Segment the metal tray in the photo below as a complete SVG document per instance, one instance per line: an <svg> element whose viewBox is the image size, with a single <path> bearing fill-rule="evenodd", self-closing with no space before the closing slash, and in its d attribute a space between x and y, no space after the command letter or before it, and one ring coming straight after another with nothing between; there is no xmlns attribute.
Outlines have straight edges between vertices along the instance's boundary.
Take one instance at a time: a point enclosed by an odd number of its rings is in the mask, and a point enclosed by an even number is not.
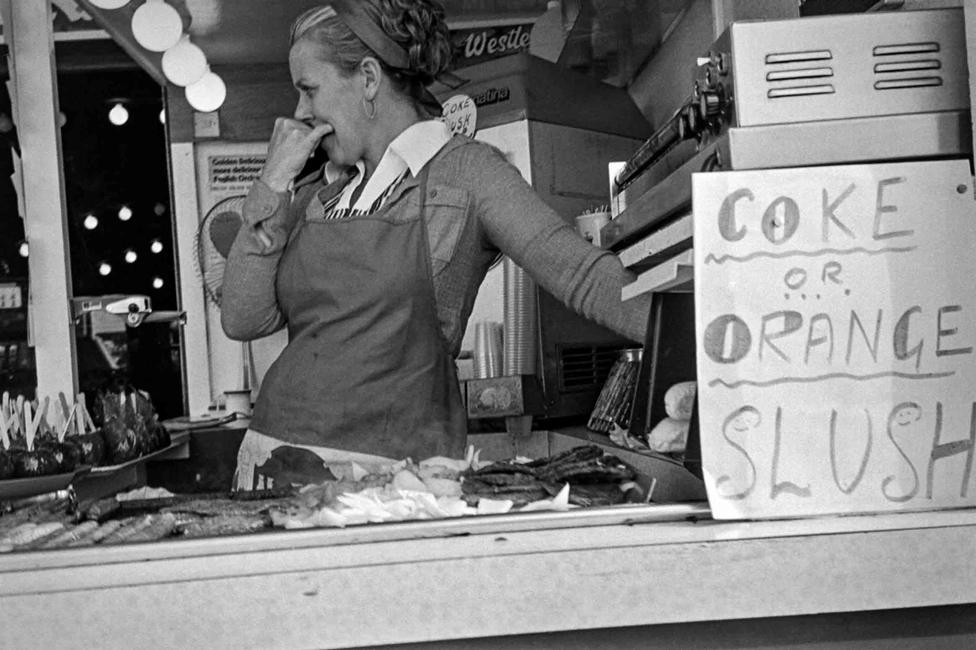
<svg viewBox="0 0 976 650"><path fill-rule="evenodd" d="M88 465L84 465L71 472L35 477L0 480L0 501L5 501L23 498L56 491L67 488L76 478L90 472L92 468Z"/></svg>
<svg viewBox="0 0 976 650"><path fill-rule="evenodd" d="M114 472L130 466L142 463L162 455L186 443L190 435L188 431L170 434L171 443L167 446L122 463L111 465L98 466L91 468L91 474L106 474Z"/></svg>

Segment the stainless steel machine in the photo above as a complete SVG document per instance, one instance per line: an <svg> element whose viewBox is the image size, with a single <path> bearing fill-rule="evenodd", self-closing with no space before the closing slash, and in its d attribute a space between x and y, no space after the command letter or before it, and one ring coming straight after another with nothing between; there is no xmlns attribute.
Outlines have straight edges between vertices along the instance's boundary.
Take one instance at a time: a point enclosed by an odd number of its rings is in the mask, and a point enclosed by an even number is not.
<svg viewBox="0 0 976 650"><path fill-rule="evenodd" d="M601 231L601 239L638 276L624 291L624 298L652 292L653 296L647 339L631 417L631 435L645 435L663 416L663 394L673 383L695 379L692 174L703 172L947 158L972 158L969 82L962 8L820 16L785 20L735 22L712 45L703 47L689 63L687 100L615 172L612 183L614 219ZM692 433L685 456L686 467L700 470L696 436Z"/></svg>
<svg viewBox="0 0 976 650"><path fill-rule="evenodd" d="M833 15L770 21L735 22L709 47L703 47L695 61L689 61L687 100L628 160L614 178L612 209L615 219L602 233L603 241L617 251L691 205L691 173L716 170L733 170L966 156L972 153L966 46L962 8L932 10Z"/></svg>

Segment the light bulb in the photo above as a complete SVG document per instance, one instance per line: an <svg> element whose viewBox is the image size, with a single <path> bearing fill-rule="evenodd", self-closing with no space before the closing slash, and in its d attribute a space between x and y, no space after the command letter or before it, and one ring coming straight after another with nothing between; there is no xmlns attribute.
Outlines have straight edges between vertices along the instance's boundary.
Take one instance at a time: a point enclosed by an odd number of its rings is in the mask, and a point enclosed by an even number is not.
<svg viewBox="0 0 976 650"><path fill-rule="evenodd" d="M118 212L118 218L122 221L127 221L132 218L133 213L131 209L127 205L122 205Z"/></svg>
<svg viewBox="0 0 976 650"><path fill-rule="evenodd" d="M112 271L112 266L108 263L104 261L100 263L98 271L100 275L105 276L109 275Z"/></svg>
<svg viewBox="0 0 976 650"><path fill-rule="evenodd" d="M180 39L177 44L166 50L162 57L161 62L163 73L169 81L178 86L188 86L200 80L208 71L206 56L201 49L190 41L188 36L184 35Z"/></svg>
<svg viewBox="0 0 976 650"><path fill-rule="evenodd" d="M156 289L160 289L164 286L164 282L162 278L157 276L153 278L152 282L152 286Z"/></svg>
<svg viewBox="0 0 976 650"><path fill-rule="evenodd" d="M156 239L151 242L150 247L151 252L155 254L161 253L163 249L163 245L161 241Z"/></svg>
<svg viewBox="0 0 976 650"><path fill-rule="evenodd" d="M124 253L124 262L131 264L137 261L138 257L137 253L132 249L127 249Z"/></svg>
<svg viewBox="0 0 976 650"><path fill-rule="evenodd" d="M116 103L109 112L109 119L111 123L117 126L125 125L129 117L129 114L126 108L120 103Z"/></svg>
<svg viewBox="0 0 976 650"><path fill-rule="evenodd" d="M154 206L153 211L156 216L161 216L165 214L166 210L166 206L162 203L157 202Z"/></svg>
<svg viewBox="0 0 976 650"><path fill-rule="evenodd" d="M226 96L226 87L222 79L213 72L208 71L199 81L186 87L185 94L188 103L197 111L206 113L216 111L222 104Z"/></svg>
<svg viewBox="0 0 976 650"><path fill-rule="evenodd" d="M165 109L161 109L161 110L158 116L159 122L162 124L166 124Z"/></svg>
<svg viewBox="0 0 976 650"><path fill-rule="evenodd" d="M90 0L91 4L99 8L110 10L121 8L129 2L129 0Z"/></svg>
<svg viewBox="0 0 976 650"><path fill-rule="evenodd" d="M156 52L163 52L177 44L182 34L183 27L181 18L177 10L162 0L148 0L137 9L132 16L131 27L134 38L145 49Z"/></svg>
<svg viewBox="0 0 976 650"><path fill-rule="evenodd" d="M66 124L67 120L66 114L62 111L59 111L57 121L59 128L64 126Z"/></svg>
<svg viewBox="0 0 976 650"><path fill-rule="evenodd" d="M92 214L88 214L85 218L83 224L86 229L90 230L94 230L99 225L99 221L97 217Z"/></svg>
<svg viewBox="0 0 976 650"><path fill-rule="evenodd" d="M18 252L21 257L26 258L29 256L29 245L27 241L23 240L19 245Z"/></svg>

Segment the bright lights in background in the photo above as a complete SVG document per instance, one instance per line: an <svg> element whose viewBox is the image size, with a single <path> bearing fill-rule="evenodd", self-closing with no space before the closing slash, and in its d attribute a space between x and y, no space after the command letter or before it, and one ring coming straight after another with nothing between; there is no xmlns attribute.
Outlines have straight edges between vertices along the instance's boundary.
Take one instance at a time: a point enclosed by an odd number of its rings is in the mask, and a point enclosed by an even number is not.
<svg viewBox="0 0 976 650"><path fill-rule="evenodd" d="M18 249L18 253L21 257L26 258L29 256L29 245L27 241L23 240L19 245Z"/></svg>
<svg viewBox="0 0 976 650"><path fill-rule="evenodd" d="M146 0L146 2L135 11L132 17L131 26L134 37L139 44L146 49L155 52L164 52L178 43L183 31L182 19L176 9L169 5L163 0Z"/></svg>
<svg viewBox="0 0 976 650"><path fill-rule="evenodd" d="M128 120L129 114L126 108L120 103L116 103L109 112L108 116L111 123L117 126L124 125Z"/></svg>
<svg viewBox="0 0 976 650"><path fill-rule="evenodd" d="M163 249L163 243L158 239L154 239L150 245L150 249L152 253L157 254L161 253Z"/></svg>
<svg viewBox="0 0 976 650"><path fill-rule="evenodd" d="M133 215L132 209L125 205L120 207L118 214L118 218L122 221L126 221L130 220Z"/></svg>
<svg viewBox="0 0 976 650"><path fill-rule="evenodd" d="M104 261L100 263L98 270L99 274L103 276L108 276L112 271L111 265L107 262Z"/></svg>
<svg viewBox="0 0 976 650"><path fill-rule="evenodd" d="M60 129L62 127L66 124L67 120L66 114L62 111L59 111L58 113L57 122Z"/></svg>
<svg viewBox="0 0 976 650"><path fill-rule="evenodd" d="M182 87L192 85L201 79L208 71L207 60L202 50L190 41L188 36L184 35L174 46L166 50L161 59L162 70L167 79L174 84Z"/></svg>
<svg viewBox="0 0 976 650"><path fill-rule="evenodd" d="M197 111L206 113L216 111L223 103L226 97L226 87L222 79L210 70L197 82L185 88L185 96L189 104Z"/></svg>
<svg viewBox="0 0 976 650"><path fill-rule="evenodd" d="M120 8L126 5L130 0L90 0L91 4L99 8L111 10Z"/></svg>
<svg viewBox="0 0 976 650"><path fill-rule="evenodd" d="M163 216L166 211L166 205L157 202L154 206L153 211L156 216Z"/></svg>
<svg viewBox="0 0 976 650"><path fill-rule="evenodd" d="M162 278L157 276L153 278L152 282L152 286L156 289L160 289L164 286L164 282Z"/></svg>
<svg viewBox="0 0 976 650"><path fill-rule="evenodd" d="M132 249L130 248L125 250L124 255L124 262L131 264L137 261L138 257L137 253Z"/></svg>
<svg viewBox="0 0 976 650"><path fill-rule="evenodd" d="M159 114L158 116L159 122L162 124L166 124L165 109L161 109Z"/></svg>
<svg viewBox="0 0 976 650"><path fill-rule="evenodd" d="M97 217L93 214L88 214L85 218L83 222L84 227L88 230L94 230L99 225L99 221Z"/></svg>

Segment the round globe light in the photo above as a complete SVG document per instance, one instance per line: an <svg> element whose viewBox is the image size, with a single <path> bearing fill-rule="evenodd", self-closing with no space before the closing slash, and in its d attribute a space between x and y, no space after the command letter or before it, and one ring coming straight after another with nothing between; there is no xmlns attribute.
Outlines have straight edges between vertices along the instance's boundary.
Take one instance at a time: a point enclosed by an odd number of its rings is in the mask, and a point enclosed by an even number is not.
<svg viewBox="0 0 976 650"><path fill-rule="evenodd" d="M156 289L160 289L164 286L164 282L162 278L157 276L153 278L152 282L152 286Z"/></svg>
<svg viewBox="0 0 976 650"><path fill-rule="evenodd" d="M125 107L120 103L116 103L109 112L108 116L111 123L117 126L125 125L129 117L129 113Z"/></svg>
<svg viewBox="0 0 976 650"><path fill-rule="evenodd" d="M177 44L166 50L163 55L161 61L162 70L166 78L175 85L183 87L190 85L200 80L208 71L206 56L201 49L190 41L188 36L184 35L180 39Z"/></svg>
<svg viewBox="0 0 976 650"><path fill-rule="evenodd" d="M24 258L29 257L29 246L28 241L24 240L19 244L18 251L19 255Z"/></svg>
<svg viewBox="0 0 976 650"><path fill-rule="evenodd" d="M150 245L150 249L152 253L157 254L161 253L163 249L163 245L161 241L155 238Z"/></svg>
<svg viewBox="0 0 976 650"><path fill-rule="evenodd" d="M138 257L137 253L131 248L126 250L124 253L124 262L131 264L137 261Z"/></svg>
<svg viewBox="0 0 976 650"><path fill-rule="evenodd" d="M111 10L120 8L127 4L130 0L90 0L91 4L99 8Z"/></svg>
<svg viewBox="0 0 976 650"><path fill-rule="evenodd" d="M135 40L145 49L156 52L164 52L178 43L183 31L182 20L177 10L162 0L147 0L144 4L137 9L132 16L131 27Z"/></svg>
<svg viewBox="0 0 976 650"><path fill-rule="evenodd" d="M165 125L166 121L165 113L165 109L161 109L161 110L158 116L159 122L164 125Z"/></svg>
<svg viewBox="0 0 976 650"><path fill-rule="evenodd" d="M188 102L197 112L212 112L217 110L223 103L226 97L226 87L222 79L209 70L200 80L195 83L185 87L185 95Z"/></svg>
<svg viewBox="0 0 976 650"><path fill-rule="evenodd" d="M128 221L133 215L132 209L127 206L122 205L118 212L118 218L122 221Z"/></svg>
<svg viewBox="0 0 976 650"><path fill-rule="evenodd" d="M105 276L109 275L112 271L112 267L109 263L102 261L99 266L98 271L100 275Z"/></svg>
<svg viewBox="0 0 976 650"><path fill-rule="evenodd" d="M85 218L83 222L84 227L89 230L94 230L99 225L99 221L97 217L92 214L88 214Z"/></svg>

